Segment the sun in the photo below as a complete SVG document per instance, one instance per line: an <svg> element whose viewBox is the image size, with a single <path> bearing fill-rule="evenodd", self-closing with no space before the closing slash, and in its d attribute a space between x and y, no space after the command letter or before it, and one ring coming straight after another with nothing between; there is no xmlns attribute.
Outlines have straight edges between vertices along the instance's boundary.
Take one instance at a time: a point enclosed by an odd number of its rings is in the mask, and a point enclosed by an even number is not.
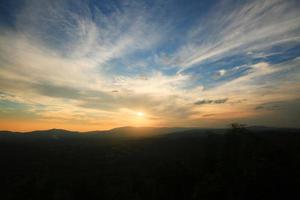
<svg viewBox="0 0 300 200"><path fill-rule="evenodd" d="M144 115L144 113L142 112L136 112L136 115L139 117L143 117Z"/></svg>

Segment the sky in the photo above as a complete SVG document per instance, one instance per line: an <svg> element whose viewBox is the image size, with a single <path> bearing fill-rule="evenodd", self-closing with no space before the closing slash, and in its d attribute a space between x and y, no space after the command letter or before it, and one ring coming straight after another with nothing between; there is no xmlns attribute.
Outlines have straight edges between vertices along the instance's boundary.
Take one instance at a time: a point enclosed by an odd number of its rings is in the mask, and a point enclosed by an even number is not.
<svg viewBox="0 0 300 200"><path fill-rule="evenodd" d="M280 127L300 127L300 2L296 0L193 0L154 0L142 1L84 0L80 1L64 0L0 0L0 130L27 131L41 129L59 128L82 131L107 129L123 126L190 127L207 127L214 128L225 127L234 122L256 125Z"/></svg>

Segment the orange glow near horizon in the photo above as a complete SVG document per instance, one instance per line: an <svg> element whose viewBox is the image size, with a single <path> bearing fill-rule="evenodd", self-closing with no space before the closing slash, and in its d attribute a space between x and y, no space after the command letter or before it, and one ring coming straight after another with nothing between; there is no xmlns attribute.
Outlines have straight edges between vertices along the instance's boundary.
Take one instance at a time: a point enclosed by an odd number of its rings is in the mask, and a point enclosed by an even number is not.
<svg viewBox="0 0 300 200"><path fill-rule="evenodd" d="M0 130L4 130L21 132L25 132L37 130L46 130L55 128L58 129L63 129L73 131L84 131L103 130L107 130L113 128L118 127L118 125L112 124L107 123L106 125L93 124L73 123L66 123L50 122L36 121L20 120L16 121L4 120L0 120L0 125L1 129Z"/></svg>
<svg viewBox="0 0 300 200"><path fill-rule="evenodd" d="M17 120L9 119L0 119L0 130L4 130L21 132L25 132L37 130L46 130L55 128L58 129L63 129L73 131L86 131L103 130L107 130L119 127L128 126L138 127L145 126L154 126L158 124L150 120L146 117L145 113L140 111L136 112L130 111L126 111L125 113L119 114L109 120L104 121L100 120L99 121L95 120L86 121L70 120L63 119L59 120L55 119L54 120L36 119L21 119ZM67 116L67 114L61 113L59 114Z"/></svg>

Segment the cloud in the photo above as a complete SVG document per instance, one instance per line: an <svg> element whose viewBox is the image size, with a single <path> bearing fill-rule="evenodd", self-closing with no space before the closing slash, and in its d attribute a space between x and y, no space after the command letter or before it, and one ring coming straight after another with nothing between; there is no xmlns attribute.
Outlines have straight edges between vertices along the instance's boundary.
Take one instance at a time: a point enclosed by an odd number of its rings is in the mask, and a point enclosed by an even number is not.
<svg viewBox="0 0 300 200"><path fill-rule="evenodd" d="M59 86L46 84L38 84L32 87L36 89L36 91L42 95L51 97L64 98L71 99L75 99L80 97L80 91L70 87Z"/></svg>
<svg viewBox="0 0 300 200"><path fill-rule="evenodd" d="M213 76L213 77L217 79L222 77L226 75L227 74L227 70L223 69L216 71Z"/></svg>
<svg viewBox="0 0 300 200"><path fill-rule="evenodd" d="M226 74L226 70L224 69L220 69L222 70L219 70L217 74L219 75L217 76L224 76Z"/></svg>
<svg viewBox="0 0 300 200"><path fill-rule="evenodd" d="M154 20L150 25L147 20L149 16L142 3L140 5L132 3L125 7L120 8L120 5L111 3L110 13L105 13L103 7L95 5L91 8L88 3L82 2L71 3L72 5L67 1L39 1L35 0L26 2L24 7L17 17L17 25L21 32L31 39L34 38L43 42L43 44L56 50L68 57L77 58L88 58L98 63L104 63L111 59L139 50L147 49L160 40L160 32L157 32L157 28Z"/></svg>
<svg viewBox="0 0 300 200"><path fill-rule="evenodd" d="M222 98L224 99L218 99L214 100L206 99L197 101L193 104L197 105L210 104L223 104L227 102L228 98Z"/></svg>
<svg viewBox="0 0 300 200"><path fill-rule="evenodd" d="M260 106L255 107L255 110L263 110L261 109L270 110L275 110L281 108L277 105L273 105L269 106L268 104L268 106L264 105L260 105Z"/></svg>
<svg viewBox="0 0 300 200"><path fill-rule="evenodd" d="M203 62L207 60L215 60L239 53L253 51L260 51L268 49L277 44L288 44L292 46L300 40L299 24L300 16L298 8L295 1L273 0L275 1L265 0L258 0L254 1L250 1L241 4L237 4L233 1L223 1L218 5L204 18L200 18L198 25L191 29L189 33L186 37L186 45L182 46L176 54L174 60L178 66L182 66L184 69Z"/></svg>
<svg viewBox="0 0 300 200"><path fill-rule="evenodd" d="M155 73L148 75L150 76L116 76L114 79L113 84L121 90L126 90L131 91L135 93L143 93L162 96L166 96L178 93L181 90L180 87L185 86L183 85L189 81L189 76L187 75L183 75L179 74L172 76L163 75L161 72L153 72Z"/></svg>

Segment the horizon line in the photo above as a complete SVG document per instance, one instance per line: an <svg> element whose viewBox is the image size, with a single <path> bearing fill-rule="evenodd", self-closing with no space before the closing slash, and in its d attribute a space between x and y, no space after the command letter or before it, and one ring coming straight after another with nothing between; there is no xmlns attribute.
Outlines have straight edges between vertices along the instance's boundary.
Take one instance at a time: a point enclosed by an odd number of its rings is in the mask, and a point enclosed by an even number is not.
<svg viewBox="0 0 300 200"><path fill-rule="evenodd" d="M174 128L183 129L210 129L214 130L219 129L230 129L230 127L229 126L225 127L218 127L214 128L210 127L192 127L194 126L189 127L181 126L183 127L179 127L173 126L175 127L169 126L119 126L121 127L117 127L109 129L95 130L91 130L83 131L73 130L61 128L40 129L35 130L23 131L5 130L0 130L0 132L6 132L23 133L27 133L41 131L47 131L58 130L70 132L84 133L91 132L102 132L111 131L115 129L130 128L142 129L143 128L161 129L163 128L170 129ZM256 125L251 125L244 127L247 128L260 127L265 128L284 129L300 129L300 127L280 127L274 126Z"/></svg>

